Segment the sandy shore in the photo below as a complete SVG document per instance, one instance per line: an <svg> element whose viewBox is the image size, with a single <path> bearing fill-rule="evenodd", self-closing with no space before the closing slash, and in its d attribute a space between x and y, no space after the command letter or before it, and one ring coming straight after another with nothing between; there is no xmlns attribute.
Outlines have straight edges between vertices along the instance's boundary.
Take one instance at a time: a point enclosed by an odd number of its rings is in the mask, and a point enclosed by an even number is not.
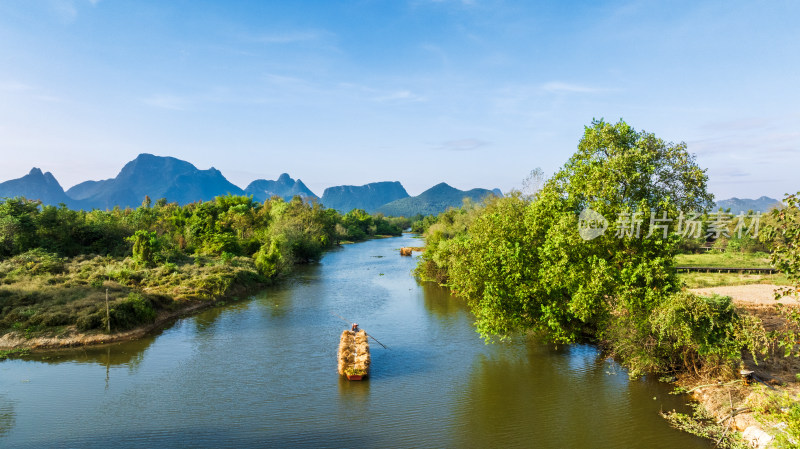
<svg viewBox="0 0 800 449"><path fill-rule="evenodd" d="M751 284L753 285L725 286L691 289L689 290L693 292L705 296L709 296L713 294L717 294L725 296L730 296L737 305L747 306L748 305L766 305L779 303L796 305L800 306L800 296L787 296L780 299L780 301L775 301L774 291L782 287L770 284Z"/></svg>

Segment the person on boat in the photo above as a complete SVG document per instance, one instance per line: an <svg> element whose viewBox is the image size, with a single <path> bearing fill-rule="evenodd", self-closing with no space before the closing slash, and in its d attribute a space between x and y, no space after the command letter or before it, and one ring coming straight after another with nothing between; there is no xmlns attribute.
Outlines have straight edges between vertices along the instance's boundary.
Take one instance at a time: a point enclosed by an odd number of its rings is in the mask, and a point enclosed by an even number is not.
<svg viewBox="0 0 800 449"><path fill-rule="evenodd" d="M358 330L358 325L357 323L353 323L352 326L352 330L353 332L357 332Z"/></svg>

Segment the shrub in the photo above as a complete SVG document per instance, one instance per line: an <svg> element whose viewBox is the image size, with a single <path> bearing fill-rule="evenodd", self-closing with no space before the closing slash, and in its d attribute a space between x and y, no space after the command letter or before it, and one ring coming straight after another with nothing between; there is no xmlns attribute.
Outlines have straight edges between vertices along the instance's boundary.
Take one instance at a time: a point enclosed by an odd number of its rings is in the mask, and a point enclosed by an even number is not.
<svg viewBox="0 0 800 449"><path fill-rule="evenodd" d="M64 260L55 254L48 252L41 248L37 248L14 257L11 262L21 268L25 272L31 275L50 274L55 274L62 273L65 267Z"/></svg>
<svg viewBox="0 0 800 449"><path fill-rule="evenodd" d="M287 262L282 250L278 242L273 239L271 242L264 244L258 252L254 256L254 262L256 268L260 274L268 278L274 278L280 275L286 270Z"/></svg>
<svg viewBox="0 0 800 449"><path fill-rule="evenodd" d="M139 325L152 323L155 320L156 312L150 300L138 293L130 293L126 299L120 302L115 303L113 307L109 312L112 330L116 331L128 329Z"/></svg>
<svg viewBox="0 0 800 449"><path fill-rule="evenodd" d="M81 316L77 319L76 324L78 330L83 331L87 331L100 328L102 327L105 316L105 314L98 311L96 312Z"/></svg>

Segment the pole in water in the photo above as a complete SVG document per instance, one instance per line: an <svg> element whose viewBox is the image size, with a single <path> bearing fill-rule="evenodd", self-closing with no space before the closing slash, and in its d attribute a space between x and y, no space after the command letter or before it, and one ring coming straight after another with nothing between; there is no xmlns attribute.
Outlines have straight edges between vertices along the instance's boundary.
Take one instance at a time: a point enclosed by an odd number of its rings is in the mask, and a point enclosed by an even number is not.
<svg viewBox="0 0 800 449"><path fill-rule="evenodd" d="M109 291L107 287L106 292L106 296L105 300L106 304L107 320L107 331L110 335L111 331L110 315L109 306Z"/></svg>

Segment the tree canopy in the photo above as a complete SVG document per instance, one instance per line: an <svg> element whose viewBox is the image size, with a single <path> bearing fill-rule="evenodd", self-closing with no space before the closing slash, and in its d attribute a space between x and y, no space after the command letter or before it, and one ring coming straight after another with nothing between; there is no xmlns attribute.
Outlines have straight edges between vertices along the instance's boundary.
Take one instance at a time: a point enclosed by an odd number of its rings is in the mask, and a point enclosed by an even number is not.
<svg viewBox="0 0 800 449"><path fill-rule="evenodd" d="M621 356L639 360L636 365L645 369L660 364L659 338L676 343L653 323L658 311L666 307L680 290L673 263L679 240L674 231L678 221L674 219L681 211L703 210L711 204L705 171L698 166L684 144L667 143L650 133L635 130L623 121L613 124L597 119L587 126L575 155L533 195L519 194L488 200L479 210L460 214L465 218L454 220L446 213L427 230L427 248L417 272L422 277L448 286L465 299L475 315L477 331L487 339L497 336L505 338L519 331L533 331L552 342L573 342L588 334L599 341L614 341ZM587 209L598 219L606 220L606 229L591 238L582 237L578 227ZM703 299L681 299L682 308L698 309L689 303ZM647 340L655 341L647 351L638 343ZM728 313L725 306L701 309Z"/></svg>

